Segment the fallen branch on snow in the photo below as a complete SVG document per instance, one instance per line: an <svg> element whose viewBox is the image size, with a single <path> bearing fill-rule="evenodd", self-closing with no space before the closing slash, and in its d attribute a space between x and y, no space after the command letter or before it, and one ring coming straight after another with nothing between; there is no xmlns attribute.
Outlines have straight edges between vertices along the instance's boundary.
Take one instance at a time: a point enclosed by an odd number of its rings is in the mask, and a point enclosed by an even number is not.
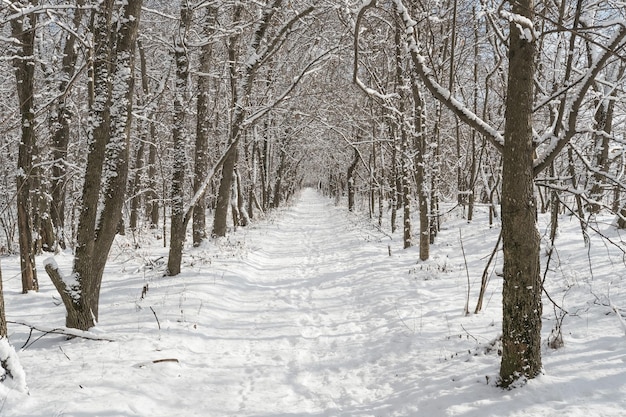
<svg viewBox="0 0 626 417"><path fill-rule="evenodd" d="M45 336L51 334L57 334L66 336L69 338L80 338L89 340L113 342L113 339L105 338L92 335L88 332L79 330L62 327L56 328L46 328L29 324L27 323L11 321L7 321L7 323L25 326L30 328L29 336L20 349L26 349ZM43 334L30 343L29 342L34 331L42 332Z"/></svg>

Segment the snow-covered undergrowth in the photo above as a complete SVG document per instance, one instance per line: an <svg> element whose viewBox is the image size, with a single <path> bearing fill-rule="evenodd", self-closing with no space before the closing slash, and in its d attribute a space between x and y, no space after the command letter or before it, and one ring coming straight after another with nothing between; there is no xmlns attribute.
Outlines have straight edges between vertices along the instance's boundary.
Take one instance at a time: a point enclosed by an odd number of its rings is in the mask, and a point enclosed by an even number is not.
<svg viewBox="0 0 626 417"><path fill-rule="evenodd" d="M48 330L64 326L64 310L52 285L40 267L40 293L20 294L19 261L13 257L2 259L10 337L26 373L29 396L0 384L0 416L345 416L621 416L626 408L626 339L619 314L626 308L623 253L615 246L592 234L590 247L584 245L577 222L564 217L546 282L549 297L569 313L562 320L564 347L552 351L546 342L562 315L544 296L544 375L513 391L503 391L495 386L499 364L498 341L501 323L501 278L492 273L481 313L464 315L469 273L470 311L474 312L481 274L500 230L486 225L486 214L480 211L471 225L453 211L443 219L443 228L427 262L418 262L416 249L403 250L400 236L390 238L357 215L347 213L311 190L304 190L295 203L250 227L236 231L226 239L187 250L181 276L162 277L165 250L162 241L143 236L140 249L132 249L131 237L118 238L104 276L98 327L83 335L104 340L92 340L39 332L17 322ZM59 254L56 261L64 271L70 271L71 254ZM620 245L621 239L610 225L595 225Z"/></svg>

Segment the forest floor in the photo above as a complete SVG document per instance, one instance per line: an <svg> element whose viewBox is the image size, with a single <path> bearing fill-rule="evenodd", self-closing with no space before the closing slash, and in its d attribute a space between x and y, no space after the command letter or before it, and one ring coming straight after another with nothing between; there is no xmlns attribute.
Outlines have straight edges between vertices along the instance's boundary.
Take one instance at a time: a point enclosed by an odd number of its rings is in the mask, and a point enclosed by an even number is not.
<svg viewBox="0 0 626 417"><path fill-rule="evenodd" d="M585 247L577 220L564 216L546 280L546 291L568 314L563 317L548 297L544 297L543 374L522 387L505 392L496 386L499 364L498 341L501 325L501 279L493 272L501 268L501 254L497 255L481 313L464 314L469 289L469 310L473 313L483 270L498 236L499 227L489 227L484 210L469 225L456 208L444 216L441 230L427 262L419 262L417 249L403 250L400 236L383 233L361 214L350 213L308 188L291 205L225 238L186 250L182 275L163 278L166 250L151 231L139 237L118 237L110 257L102 287L99 324L85 335L111 341L71 338L37 330L64 328L64 309L43 268L39 268L40 292L21 295L18 258L4 256L2 264L10 338L25 371L30 394L24 395L0 383L0 416L204 416L312 417L317 416L518 416L567 417L622 416L626 407L626 338L622 315L626 316L626 272L622 240L610 223L592 223L605 237L592 233L589 245ZM551 332L561 320L564 346L556 351L547 346ZM70 271L72 258L69 251L55 256L62 269ZM541 218L541 233L547 229L546 219Z"/></svg>

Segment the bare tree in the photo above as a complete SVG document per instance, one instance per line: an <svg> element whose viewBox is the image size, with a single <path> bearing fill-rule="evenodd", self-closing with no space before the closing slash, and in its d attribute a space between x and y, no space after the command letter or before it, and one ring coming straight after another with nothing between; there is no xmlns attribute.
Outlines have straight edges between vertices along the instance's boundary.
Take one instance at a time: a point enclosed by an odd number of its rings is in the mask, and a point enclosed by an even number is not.
<svg viewBox="0 0 626 417"><path fill-rule="evenodd" d="M274 0L266 6L256 24L250 45L249 51L239 77L236 66L238 60L237 51L239 39L238 35L231 36L228 48L232 97L232 120L229 133L229 150L222 166L222 174L216 204L212 235L217 237L226 235L228 211L236 163L238 158L238 144L247 126L245 122L249 114L248 106L252 90L259 70L279 49L284 43L285 39L297 24L314 10L314 7L308 7L294 13L288 20L278 27L274 35L270 36L269 30L275 16L281 8L283 0ZM256 115L254 121L267 112L267 108ZM290 91L305 74L301 74L288 91ZM282 101L287 96L283 95L275 101ZM238 16L235 20L240 20Z"/></svg>
<svg viewBox="0 0 626 417"><path fill-rule="evenodd" d="M85 171L76 248L72 275L65 278L52 258L46 262L46 270L64 302L67 312L66 323L68 327L86 330L94 326L98 318L99 296L105 264L121 219L128 174L128 159L134 85L134 63L137 32L141 10L142 0L133 0L119 3L113 0L105 0L94 12L91 28L94 40L92 93L90 110L92 123L90 130L88 159Z"/></svg>
<svg viewBox="0 0 626 417"><path fill-rule="evenodd" d="M562 112L542 137L553 138L551 144L536 159L533 132L534 69L537 36L534 25L534 4L533 0L510 1L510 10L501 9L501 16L509 21L509 64L504 136L456 99L449 90L441 86L433 73L426 65L426 59L421 54L416 29L417 24L401 0L392 0L408 34L408 48L414 70L434 97L439 100L464 122L488 139L503 155L502 217L505 282L503 292L503 353L500 376L500 384L506 388L518 380L537 376L541 369L540 335L541 327L541 281L539 273L539 237L536 225L536 204L534 196L534 177L549 166L577 132L577 122L582 103L595 78L615 51L621 46L626 35L626 26L618 25L614 35L575 84L580 84L568 104L569 113ZM376 6L376 0L363 2L360 14ZM563 102L567 99L565 90L553 95ZM355 34L361 29L357 26Z"/></svg>

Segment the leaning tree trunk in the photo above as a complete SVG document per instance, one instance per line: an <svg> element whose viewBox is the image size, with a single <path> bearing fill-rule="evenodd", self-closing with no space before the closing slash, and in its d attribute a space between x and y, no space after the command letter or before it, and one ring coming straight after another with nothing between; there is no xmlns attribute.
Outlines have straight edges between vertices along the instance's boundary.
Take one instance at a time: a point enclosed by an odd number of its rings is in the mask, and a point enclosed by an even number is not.
<svg viewBox="0 0 626 417"><path fill-rule="evenodd" d="M31 212L30 207L31 177L33 166L33 154L36 148L35 143L34 74L35 69L34 54L35 30L37 23L37 16L34 12L11 21L11 28L12 36L19 41L13 62L17 84L17 89L21 119L21 136L19 144L16 181L17 189L16 197L17 213L17 222L19 237L21 274L22 280L22 293L32 290L38 291L38 283L34 255ZM14 7L19 8L27 7L20 1L14 1ZM28 5L37 6L37 0L31 0Z"/></svg>
<svg viewBox="0 0 626 417"><path fill-rule="evenodd" d="M502 216L502 228L504 260L503 309L503 348L500 372L500 384L506 388L518 380L533 378L541 372L541 345L542 285L540 275L540 238L536 224L536 207L534 193L532 116L533 106L533 89L535 62L535 39L530 34L533 28L522 28L516 18L510 25L509 68L505 120L505 141L503 153ZM533 17L533 0L511 1L513 14L522 16L530 21Z"/></svg>
<svg viewBox="0 0 626 417"><path fill-rule="evenodd" d="M129 142L132 114L134 79L134 54L142 0L130 0L119 9L118 22L112 22L115 0L105 0L95 12L92 27L95 42L92 77L93 98L90 114L92 121L77 235L77 241L72 276L65 278L53 260L46 261L46 270L61 296L66 308L66 327L88 330L97 323L100 291L105 264L121 218L128 176ZM118 30L111 30L116 25Z"/></svg>

